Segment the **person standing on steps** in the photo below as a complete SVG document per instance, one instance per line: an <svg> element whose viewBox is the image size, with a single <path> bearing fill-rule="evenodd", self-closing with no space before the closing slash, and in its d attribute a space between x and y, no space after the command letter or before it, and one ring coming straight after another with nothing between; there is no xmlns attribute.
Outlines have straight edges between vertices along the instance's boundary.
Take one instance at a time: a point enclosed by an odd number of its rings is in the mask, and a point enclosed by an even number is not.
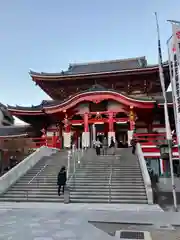
<svg viewBox="0 0 180 240"><path fill-rule="evenodd" d="M133 138L131 142L132 148L132 154L135 154L137 141L134 137L134 140Z"/></svg>
<svg viewBox="0 0 180 240"><path fill-rule="evenodd" d="M95 142L96 153L98 157L100 155L100 151L102 143L101 143L99 139L98 138Z"/></svg>
<svg viewBox="0 0 180 240"><path fill-rule="evenodd" d="M102 145L103 149L103 155L107 155L108 143L108 141L106 137L104 137Z"/></svg>
<svg viewBox="0 0 180 240"><path fill-rule="evenodd" d="M111 141L109 147L110 148L112 149L112 155L115 155L115 142L113 137L111 137Z"/></svg>
<svg viewBox="0 0 180 240"><path fill-rule="evenodd" d="M58 195L60 196L61 188L62 186L62 192L64 195L64 191L66 183L67 178L66 175L66 169L64 165L59 172L58 175L57 179L58 191Z"/></svg>

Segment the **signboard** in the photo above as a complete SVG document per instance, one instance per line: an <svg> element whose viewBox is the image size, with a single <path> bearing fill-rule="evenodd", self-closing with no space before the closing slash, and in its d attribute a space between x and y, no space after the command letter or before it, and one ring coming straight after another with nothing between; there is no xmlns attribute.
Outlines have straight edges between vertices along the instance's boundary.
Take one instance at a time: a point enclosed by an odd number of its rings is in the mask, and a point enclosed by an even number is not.
<svg viewBox="0 0 180 240"><path fill-rule="evenodd" d="M175 109L175 117L176 129L177 135L178 145L180 145L180 25L178 24L172 23L173 37L173 45L172 49L173 55L173 70L172 87L173 102Z"/></svg>

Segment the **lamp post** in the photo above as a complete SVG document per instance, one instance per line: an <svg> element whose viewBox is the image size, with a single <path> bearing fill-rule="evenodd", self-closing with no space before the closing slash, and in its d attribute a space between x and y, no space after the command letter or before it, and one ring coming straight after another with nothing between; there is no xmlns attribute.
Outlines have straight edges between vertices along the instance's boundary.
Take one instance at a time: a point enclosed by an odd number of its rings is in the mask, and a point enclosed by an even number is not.
<svg viewBox="0 0 180 240"><path fill-rule="evenodd" d="M174 176L173 170L172 155L172 136L170 126L168 110L168 106L166 93L164 76L163 67L162 52L161 48L160 33L159 25L157 15L155 12L157 31L158 43L158 47L159 65L159 74L162 91L164 100L164 110L165 122L166 134L166 138L168 145L168 149L170 166L171 176L172 185L172 189L174 204L174 208L176 212L177 210L177 203L175 187Z"/></svg>
<svg viewBox="0 0 180 240"><path fill-rule="evenodd" d="M177 116L178 114L177 110L178 108L177 96L176 92L175 77L176 72L175 71L175 59L173 59L173 68L172 65L170 48L169 45L172 38L173 40L173 35L167 40L166 45L167 43L168 57L169 72L171 85L172 89L173 105L174 114L176 129L176 135L177 137L179 157L180 157L179 137L179 125ZM173 168L173 164L171 160L170 161L171 178L172 184L172 190L173 194L174 204L175 211L177 211L177 203L175 187L174 175Z"/></svg>
<svg viewBox="0 0 180 240"><path fill-rule="evenodd" d="M172 141L168 140L165 140L165 142L163 144L159 145L161 158L162 159L167 162L168 161L170 165L171 180L172 184L172 193L173 195L174 209L176 213L178 210L177 206L176 189L174 178L173 164L172 153L172 145L173 147ZM167 164L166 165L167 167Z"/></svg>
<svg viewBox="0 0 180 240"><path fill-rule="evenodd" d="M169 148L168 144L164 144L160 145L160 151L161 159L165 160L169 160Z"/></svg>

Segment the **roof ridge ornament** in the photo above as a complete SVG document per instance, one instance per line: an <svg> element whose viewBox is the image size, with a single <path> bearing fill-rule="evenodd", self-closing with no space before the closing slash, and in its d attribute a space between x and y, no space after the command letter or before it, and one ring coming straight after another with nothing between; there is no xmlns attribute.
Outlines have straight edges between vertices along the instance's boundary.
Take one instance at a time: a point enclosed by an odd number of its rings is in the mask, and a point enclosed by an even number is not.
<svg viewBox="0 0 180 240"><path fill-rule="evenodd" d="M99 84L95 83L97 84L92 85L92 87L88 90L91 91L107 91L107 89L103 86Z"/></svg>

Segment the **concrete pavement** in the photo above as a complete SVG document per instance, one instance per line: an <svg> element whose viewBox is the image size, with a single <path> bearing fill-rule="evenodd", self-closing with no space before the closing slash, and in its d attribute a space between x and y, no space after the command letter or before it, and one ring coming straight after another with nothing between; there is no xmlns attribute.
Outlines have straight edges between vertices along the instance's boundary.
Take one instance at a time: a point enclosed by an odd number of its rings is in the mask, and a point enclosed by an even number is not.
<svg viewBox="0 0 180 240"><path fill-rule="evenodd" d="M130 206L132 210L128 210L128 206L122 205L110 206L106 204L102 206L94 204L70 204L66 205L62 204L49 204L45 203L40 205L31 203L26 204L24 203L0 203L0 239L4 240L8 239L19 240L39 240L74 239L78 240L99 239L112 239L116 230L123 229L146 230L150 231L155 240L177 239L180 234L179 227L173 227L169 225L170 223L174 225L180 225L180 213L172 213L162 212L157 208L149 206Z"/></svg>

